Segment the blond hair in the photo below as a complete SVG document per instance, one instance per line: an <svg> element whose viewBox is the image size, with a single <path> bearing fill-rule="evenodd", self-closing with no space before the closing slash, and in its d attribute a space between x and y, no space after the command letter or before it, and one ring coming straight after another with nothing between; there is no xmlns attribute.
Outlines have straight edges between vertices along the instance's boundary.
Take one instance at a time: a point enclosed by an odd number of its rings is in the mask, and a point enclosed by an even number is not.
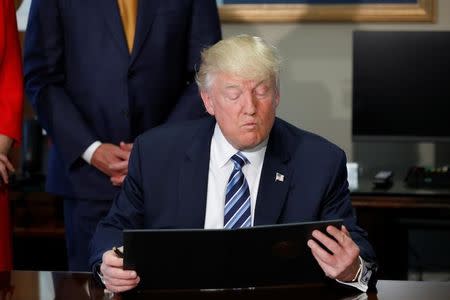
<svg viewBox="0 0 450 300"><path fill-rule="evenodd" d="M237 75L246 79L257 80L273 79L275 83L277 91L279 90L279 73L281 60L275 47L270 45L261 38L244 34L240 34L220 41L214 45L202 51L201 56L201 64L199 70L196 75L196 81L201 92L210 89L215 74L222 73Z"/></svg>

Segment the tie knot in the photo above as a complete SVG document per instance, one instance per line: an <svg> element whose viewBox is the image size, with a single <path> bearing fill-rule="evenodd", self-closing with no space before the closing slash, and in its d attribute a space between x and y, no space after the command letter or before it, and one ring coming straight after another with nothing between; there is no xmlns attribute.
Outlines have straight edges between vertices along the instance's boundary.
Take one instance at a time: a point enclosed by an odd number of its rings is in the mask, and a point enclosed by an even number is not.
<svg viewBox="0 0 450 300"><path fill-rule="evenodd" d="M234 163L235 167L235 169L240 169L246 164L249 162L247 158L240 152L237 153L231 157L231 159Z"/></svg>

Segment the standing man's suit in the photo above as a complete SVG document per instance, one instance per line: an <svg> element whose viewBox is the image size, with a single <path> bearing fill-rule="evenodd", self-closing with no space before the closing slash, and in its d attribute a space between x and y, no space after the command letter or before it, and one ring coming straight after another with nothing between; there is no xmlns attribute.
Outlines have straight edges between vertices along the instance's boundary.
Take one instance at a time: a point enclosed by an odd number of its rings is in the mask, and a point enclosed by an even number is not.
<svg viewBox="0 0 450 300"><path fill-rule="evenodd" d="M130 161L129 172L122 191L116 198L107 217L100 222L91 244L91 267L100 262L104 252L115 246L122 245L122 228L204 228L211 140L214 131L215 119L209 117L204 119L188 122L184 124L163 126L142 135L136 140ZM348 189L345 154L341 149L322 138L299 129L277 118L270 134L264 159L255 208L254 225L274 224L333 219L342 218L353 239L360 249L360 256L367 261L374 261L375 255L366 238L366 233L356 225L356 219L352 210ZM274 180L277 173L285 175L283 181Z"/></svg>
<svg viewBox="0 0 450 300"><path fill-rule="evenodd" d="M166 122L198 118L204 111L193 77L202 49L218 41L221 37L219 21L215 1L191 0L142 0L138 2L136 28L133 49L129 53L116 0L33 0L31 8L25 46L25 70L26 90L40 121L51 137L53 144L49 159L47 190L66 198L88 200L84 208L76 208L103 214L109 207L112 199L119 189L111 185L110 178L83 160L80 155L95 141L117 145L121 140L131 144L137 135L148 129ZM93 230L98 220L91 220L88 231ZM69 235L78 235L77 230L66 229Z"/></svg>

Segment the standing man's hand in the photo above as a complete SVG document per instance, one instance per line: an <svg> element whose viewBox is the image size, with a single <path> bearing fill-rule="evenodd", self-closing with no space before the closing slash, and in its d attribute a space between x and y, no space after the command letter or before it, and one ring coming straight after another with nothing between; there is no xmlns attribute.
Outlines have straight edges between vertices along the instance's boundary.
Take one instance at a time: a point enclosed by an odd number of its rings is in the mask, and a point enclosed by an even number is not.
<svg viewBox="0 0 450 300"><path fill-rule="evenodd" d="M0 185L1 187L3 181L6 185L9 181L8 176L10 172L14 172L15 171L13 166L9 160L7 156L8 152L12 145L13 141L11 138L5 135L0 134Z"/></svg>
<svg viewBox="0 0 450 300"><path fill-rule="evenodd" d="M9 172L13 172L15 171L13 166L6 155L1 153L0 154L0 180L0 187L2 184L2 182L8 184L9 180L8 178L9 176Z"/></svg>
<svg viewBox="0 0 450 300"><path fill-rule="evenodd" d="M115 170L113 166L124 161L128 162L129 155L129 151L124 150L120 147L116 145L107 143L102 143L95 151L93 155L91 160L91 164L109 177L124 175L120 172Z"/></svg>
<svg viewBox="0 0 450 300"><path fill-rule="evenodd" d="M119 175L111 176L110 180L114 186L121 186L128 172L128 163L130 154L133 147L133 143L128 143L120 142L119 148L128 153L127 158L124 160L120 162L112 164L111 167L112 170L119 173Z"/></svg>
<svg viewBox="0 0 450 300"><path fill-rule="evenodd" d="M137 286L140 280L140 278L135 271L123 270L123 258L119 258L112 249L103 254L102 259L102 263L100 269L102 277L102 281L108 290L115 293L122 292L129 290Z"/></svg>
<svg viewBox="0 0 450 300"><path fill-rule="evenodd" d="M312 239L308 241L308 245L311 249L313 255L326 275L331 278L346 282L349 282L354 280L360 268L359 248L352 239L345 226L342 226L340 230L333 226L328 226L326 230L334 239L331 238L318 230L314 230L312 234L314 238L323 244L332 254L329 253L316 242Z"/></svg>

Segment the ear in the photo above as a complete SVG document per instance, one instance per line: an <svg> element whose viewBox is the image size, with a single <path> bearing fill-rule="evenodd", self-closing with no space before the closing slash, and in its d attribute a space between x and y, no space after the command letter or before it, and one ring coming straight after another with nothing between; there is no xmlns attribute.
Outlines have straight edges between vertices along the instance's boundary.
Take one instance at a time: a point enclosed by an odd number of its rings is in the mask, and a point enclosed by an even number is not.
<svg viewBox="0 0 450 300"><path fill-rule="evenodd" d="M274 102L275 107L276 109L279 104L280 100L280 95L278 91L275 93Z"/></svg>
<svg viewBox="0 0 450 300"><path fill-rule="evenodd" d="M200 94L205 107L207 111L210 115L214 116L214 106L213 101L209 94L205 91L201 91Z"/></svg>

